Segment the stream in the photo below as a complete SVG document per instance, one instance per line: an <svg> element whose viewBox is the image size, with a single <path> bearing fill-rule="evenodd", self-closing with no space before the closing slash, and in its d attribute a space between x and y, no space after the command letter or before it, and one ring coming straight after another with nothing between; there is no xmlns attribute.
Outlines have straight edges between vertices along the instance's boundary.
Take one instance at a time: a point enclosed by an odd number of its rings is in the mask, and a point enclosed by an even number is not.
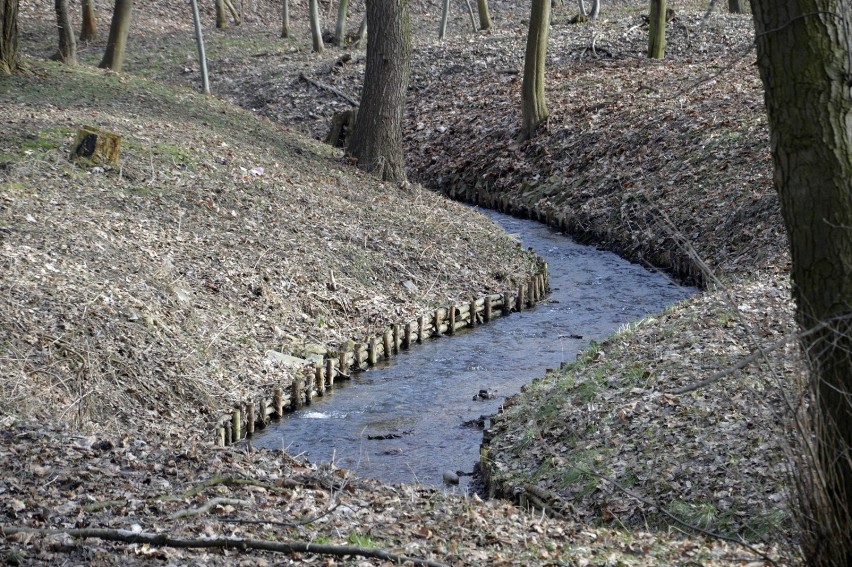
<svg viewBox="0 0 852 567"><path fill-rule="evenodd" d="M283 449L317 463L333 461L336 466L353 470L357 475L394 483L415 482L441 486L444 471L471 471L478 460L482 431L469 423L497 412L503 401L550 368L558 368L562 362L570 362L593 341L609 336L624 324L656 312L694 293L696 289L679 286L664 274L652 272L606 251L578 244L543 224L482 210L526 246L534 248L549 264L551 294L539 306L448 337L426 341L364 372L355 373L350 382L336 382L333 390L254 436L253 445L273 449ZM495 394L491 399L473 400L482 389ZM470 476L461 476L460 490L466 490Z"/></svg>

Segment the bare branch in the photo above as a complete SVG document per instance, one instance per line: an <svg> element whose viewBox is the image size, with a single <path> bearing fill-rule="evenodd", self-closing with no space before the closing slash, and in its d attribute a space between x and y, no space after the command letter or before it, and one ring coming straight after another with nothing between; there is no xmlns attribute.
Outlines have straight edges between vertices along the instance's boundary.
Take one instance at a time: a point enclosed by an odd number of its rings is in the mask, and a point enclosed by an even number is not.
<svg viewBox="0 0 852 567"><path fill-rule="evenodd" d="M284 542L236 538L192 539L175 538L165 534L161 534L97 528L75 529L39 529L26 527L0 526L0 533L6 537L28 533L51 535L65 534L78 538L95 538L126 543L145 544L161 547L182 548L208 548L270 551L278 553L310 553L335 556L356 556L380 559L397 563L409 562L415 565L423 565L429 567L449 567L443 563L394 554L384 550L350 546L319 544L298 541Z"/></svg>

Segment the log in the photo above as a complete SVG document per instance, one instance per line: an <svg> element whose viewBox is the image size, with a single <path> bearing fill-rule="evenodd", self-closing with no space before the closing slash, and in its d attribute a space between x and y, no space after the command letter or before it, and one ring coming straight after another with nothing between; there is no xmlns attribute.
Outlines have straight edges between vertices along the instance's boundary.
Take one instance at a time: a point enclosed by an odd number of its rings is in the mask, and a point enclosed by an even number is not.
<svg viewBox="0 0 852 567"><path fill-rule="evenodd" d="M524 307L524 304L526 292L526 286L523 284L521 284L518 289L517 293L516 304L516 311L522 311Z"/></svg>
<svg viewBox="0 0 852 567"><path fill-rule="evenodd" d="M341 351L339 358L339 362L338 364L340 373L346 373L350 366L349 361L349 353L345 351ZM334 378L333 373L329 378L329 384L333 386ZM352 355L354 365L354 352Z"/></svg>
<svg viewBox="0 0 852 567"><path fill-rule="evenodd" d="M405 324L404 336L402 346L404 349L410 349L413 330L413 322L409 322Z"/></svg>
<svg viewBox="0 0 852 567"><path fill-rule="evenodd" d="M383 350L385 359L389 359L393 351L392 343L393 339L393 333L389 328L383 335Z"/></svg>
<svg viewBox="0 0 852 567"><path fill-rule="evenodd" d="M231 425L232 429L232 437L234 442L239 441L241 437L241 412L239 408L235 408L232 412L232 421Z"/></svg>
<svg viewBox="0 0 852 567"><path fill-rule="evenodd" d="M424 327L425 321L425 317L421 315L418 319L418 327L417 342L422 343L425 337L424 332L425 334Z"/></svg>
<svg viewBox="0 0 852 567"><path fill-rule="evenodd" d="M398 354L400 349L401 339L400 337L401 333L401 328L400 324L396 323L392 326L393 338L393 353Z"/></svg>
<svg viewBox="0 0 852 567"><path fill-rule="evenodd" d="M372 366L376 364L377 360L377 348L376 339L374 336L369 338L368 347L368 364Z"/></svg>
<svg viewBox="0 0 852 567"><path fill-rule="evenodd" d="M448 331L451 336L455 333L456 325L456 307L454 303L449 307L448 316Z"/></svg>
<svg viewBox="0 0 852 567"><path fill-rule="evenodd" d="M305 405L310 405L312 402L314 390L314 373L310 373L307 377L304 378L304 393L305 399L304 401Z"/></svg>
<svg viewBox="0 0 852 567"><path fill-rule="evenodd" d="M477 322L476 320L477 316L477 303L475 299L472 299L468 307L470 316L468 322L468 326L475 327Z"/></svg>
<svg viewBox="0 0 852 567"><path fill-rule="evenodd" d="M84 126L79 129L69 157L70 161L88 165L106 164L114 166L118 166L121 139L120 135L91 126Z"/></svg>
<svg viewBox="0 0 852 567"><path fill-rule="evenodd" d="M318 363L315 368L315 384L317 395L322 396L326 389L325 370L322 363Z"/></svg>
<svg viewBox="0 0 852 567"><path fill-rule="evenodd" d="M505 315L509 315L511 311L512 307L512 293L508 291L504 293L503 297L502 314Z"/></svg>
<svg viewBox="0 0 852 567"><path fill-rule="evenodd" d="M483 299L483 319L486 323L491 321L492 315L492 301L490 296L485 296Z"/></svg>
<svg viewBox="0 0 852 567"><path fill-rule="evenodd" d="M223 447L226 445L226 439L225 437L226 431L224 426L219 426L216 431L216 446Z"/></svg>
<svg viewBox="0 0 852 567"><path fill-rule="evenodd" d="M225 422L225 445L233 444L234 440L232 436L232 427L230 419Z"/></svg>
<svg viewBox="0 0 852 567"><path fill-rule="evenodd" d="M246 430L247 436L253 436L255 429L255 422L256 418L255 413L255 406L254 402L248 402L246 406Z"/></svg>
<svg viewBox="0 0 852 567"><path fill-rule="evenodd" d="M335 371L335 363L334 359L330 358L326 360L326 366L325 373L327 388L330 389L334 383ZM345 356L345 353L342 355Z"/></svg>
<svg viewBox="0 0 852 567"><path fill-rule="evenodd" d="M283 417L283 409L284 405L283 400L283 389L279 387L274 390L273 399L274 413L275 417L279 419Z"/></svg>
<svg viewBox="0 0 852 567"><path fill-rule="evenodd" d="M292 390L290 404L291 410L295 410L299 409L302 405L302 398L303 382L301 377L295 377L291 386Z"/></svg>

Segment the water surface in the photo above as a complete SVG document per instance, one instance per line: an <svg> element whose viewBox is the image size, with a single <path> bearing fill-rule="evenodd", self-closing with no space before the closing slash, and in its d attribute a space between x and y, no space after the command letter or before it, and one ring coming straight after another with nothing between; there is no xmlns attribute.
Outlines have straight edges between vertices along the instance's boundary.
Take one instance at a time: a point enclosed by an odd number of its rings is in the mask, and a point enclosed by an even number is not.
<svg viewBox="0 0 852 567"><path fill-rule="evenodd" d="M355 373L350 383L336 382L334 390L258 434L252 443L256 446L287 449L293 455L301 454L313 462L334 461L337 466L354 470L357 474L390 482L417 482L440 486L444 471L471 471L477 460L482 431L465 423L496 412L505 398L519 391L521 386L566 361L570 362L593 340L601 340L624 324L656 312L696 291L677 285L664 274L651 272L614 254L579 244L539 223L487 211L492 219L548 260L552 292L544 304L453 336L427 341L365 372ZM489 401L473 399L483 389L497 394ZM469 477L462 477L463 488Z"/></svg>

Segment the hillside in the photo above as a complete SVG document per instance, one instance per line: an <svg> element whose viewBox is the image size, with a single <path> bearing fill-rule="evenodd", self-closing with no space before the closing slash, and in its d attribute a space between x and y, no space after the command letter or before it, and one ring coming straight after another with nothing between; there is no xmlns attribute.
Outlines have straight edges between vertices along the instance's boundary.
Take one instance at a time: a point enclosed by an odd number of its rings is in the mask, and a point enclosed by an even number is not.
<svg viewBox="0 0 852 567"><path fill-rule="evenodd" d="M733 365L757 346L771 344L792 330L784 236L772 190L759 84L746 54L749 18L714 15L705 25L699 7L684 6L670 30L670 59L654 64L642 59L641 11L615 3L596 26L569 25L570 9L558 11L553 27L548 94L552 117L533 142L514 143L524 12L513 2L493 2L494 33L469 34L464 14L455 14L448 41L432 39L437 5L415 5L416 41L406 147L411 185L388 187L349 167L341 153L321 144L332 112L349 107L341 98L300 78L300 73L357 97L364 51L310 53L300 2L294 2L294 35L279 39L277 2L246 3L243 26L207 32L214 97L199 96L190 21L179 7L140 1L125 74L44 62L54 46L52 15L46 6L22 5L22 44L30 74L0 82L0 194L0 245L3 267L0 307L0 401L5 525L138 528L186 537L233 536L379 547L450 564L728 564L760 560L753 550L697 536L678 536L656 507L700 528L745 537L761 550L790 562L788 515L785 506L785 395L795 394L799 354L790 344L691 393L671 393ZM361 480L338 468L303 464L282 453L213 446L212 423L238 401L256 399L293 371L270 359L268 350L300 356L374 332L446 302L512 287L535 271L535 260L486 219L427 189L485 201L555 223L578 237L709 287L707 291L594 347L575 364L538 380L510 402L492 430L487 465L491 492L534 502L525 485L542 491L553 518L505 502ZM48 537L6 539L2 552L26 564L53 564L61 558L107 564L151 562L233 564L235 552L164 550ZM81 169L66 162L67 148L78 126L93 123L124 135L120 169ZM103 41L84 47L82 61L96 65ZM283 559L265 552L245 556L259 564ZM209 512L191 511L214 497L224 498ZM109 9L98 4L100 30L107 30ZM635 499L595 472L633 491ZM311 555L283 558L294 564Z"/></svg>

